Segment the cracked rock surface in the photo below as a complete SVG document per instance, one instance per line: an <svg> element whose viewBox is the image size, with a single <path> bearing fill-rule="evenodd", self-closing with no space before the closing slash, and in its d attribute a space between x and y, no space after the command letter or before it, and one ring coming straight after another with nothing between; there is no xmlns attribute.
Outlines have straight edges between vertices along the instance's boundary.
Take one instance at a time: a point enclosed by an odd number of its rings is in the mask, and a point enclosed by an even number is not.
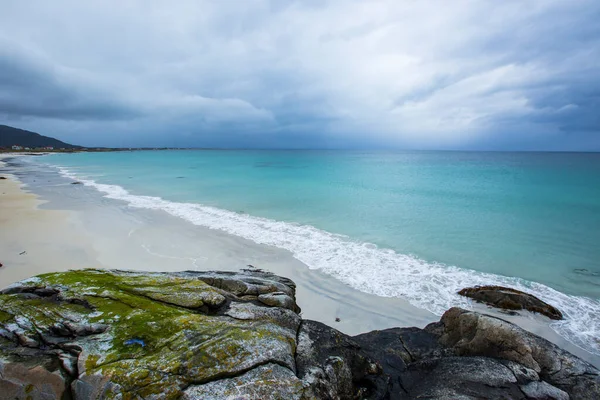
<svg viewBox="0 0 600 400"><path fill-rule="evenodd" d="M552 344L503 320L456 308L448 310L440 321L425 328L396 328L350 337L322 323L301 319L295 299L295 284L288 279L260 271L151 273L111 270L79 270L42 275L14 284L0 292L0 398L13 399L291 399L475 399L600 399L600 374L594 367Z"/></svg>

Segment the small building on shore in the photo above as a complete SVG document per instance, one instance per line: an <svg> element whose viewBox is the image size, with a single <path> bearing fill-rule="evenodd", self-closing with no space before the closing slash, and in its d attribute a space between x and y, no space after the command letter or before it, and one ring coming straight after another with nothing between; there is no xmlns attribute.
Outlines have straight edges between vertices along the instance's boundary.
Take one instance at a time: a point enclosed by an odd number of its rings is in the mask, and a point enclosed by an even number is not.
<svg viewBox="0 0 600 400"><path fill-rule="evenodd" d="M14 145L12 146L12 150L23 150L23 147L22 146Z"/></svg>

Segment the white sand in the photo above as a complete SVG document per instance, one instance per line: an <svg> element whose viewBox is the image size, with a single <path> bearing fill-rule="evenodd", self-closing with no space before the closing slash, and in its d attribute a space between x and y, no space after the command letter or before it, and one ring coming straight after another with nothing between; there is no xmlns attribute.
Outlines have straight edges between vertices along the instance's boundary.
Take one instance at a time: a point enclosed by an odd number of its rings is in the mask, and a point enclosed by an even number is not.
<svg viewBox="0 0 600 400"><path fill-rule="evenodd" d="M82 228L75 214L70 212L41 210L37 208L42 202L34 195L23 191L20 184L13 176L5 174L0 175L10 179L0 181L0 261L3 265L0 269L0 287L37 274L74 268L91 267L100 267L96 260L97 255L94 251L89 237Z"/></svg>

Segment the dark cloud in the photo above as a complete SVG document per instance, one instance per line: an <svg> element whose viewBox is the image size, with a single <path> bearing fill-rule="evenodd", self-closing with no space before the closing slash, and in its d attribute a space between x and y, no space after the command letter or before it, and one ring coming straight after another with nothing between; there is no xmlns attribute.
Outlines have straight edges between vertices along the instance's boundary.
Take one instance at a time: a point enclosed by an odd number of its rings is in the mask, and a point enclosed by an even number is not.
<svg viewBox="0 0 600 400"><path fill-rule="evenodd" d="M111 93L103 93L93 87L71 81L67 72L60 73L39 60L22 54L0 50L0 114L6 118L25 117L36 117L72 120L130 119L140 115L139 111L128 105L121 102Z"/></svg>
<svg viewBox="0 0 600 400"><path fill-rule="evenodd" d="M118 2L61 0L57 2L10 2L0 15L0 120L86 145L151 145L257 147L373 147L523 149L599 149L600 58L600 4L595 0L566 1L546 0L491 2L474 0L401 2L259 0L218 2L183 0L176 3L149 1Z"/></svg>

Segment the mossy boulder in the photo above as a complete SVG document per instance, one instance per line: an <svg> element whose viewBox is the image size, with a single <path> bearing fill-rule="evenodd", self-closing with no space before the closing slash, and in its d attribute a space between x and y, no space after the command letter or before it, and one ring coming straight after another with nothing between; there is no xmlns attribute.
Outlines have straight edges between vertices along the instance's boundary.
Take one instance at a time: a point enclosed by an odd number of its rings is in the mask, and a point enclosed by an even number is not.
<svg viewBox="0 0 600 400"><path fill-rule="evenodd" d="M0 295L0 332L1 368L13 369L30 361L32 366L42 357L49 359L42 372L61 379L72 387L75 398L180 398L187 387L243 374L258 366L272 363L286 369L293 375L295 371L296 334L301 320L298 314L286 308L269 308L257 301L240 300L239 296L267 294L269 290L294 296L294 288L286 285L286 281L270 274L231 273L144 273L121 271L81 270L39 276L8 287ZM32 382L27 395L49 390ZM236 282L233 293L227 290L228 286L222 282ZM293 390L302 389L298 382L293 383ZM204 281L221 283L217 288ZM246 318L239 313L239 309L245 309Z"/></svg>

